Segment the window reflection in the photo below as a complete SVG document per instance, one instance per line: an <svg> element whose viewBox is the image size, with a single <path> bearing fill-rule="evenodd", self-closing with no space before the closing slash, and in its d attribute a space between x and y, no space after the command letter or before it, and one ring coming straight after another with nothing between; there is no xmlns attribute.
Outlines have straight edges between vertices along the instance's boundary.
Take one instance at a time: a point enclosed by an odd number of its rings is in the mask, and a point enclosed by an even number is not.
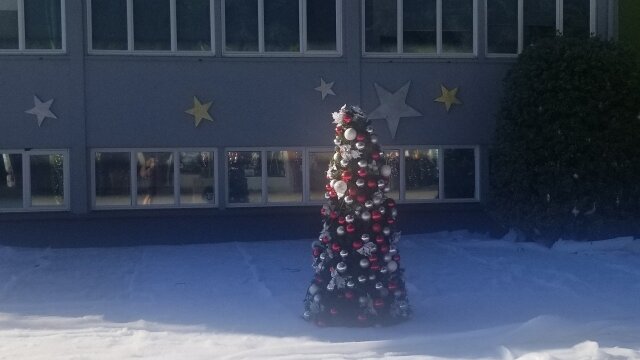
<svg viewBox="0 0 640 360"><path fill-rule="evenodd" d="M487 44L489 53L514 54L518 52L518 2L511 0L487 0Z"/></svg>
<svg viewBox="0 0 640 360"><path fill-rule="evenodd" d="M400 191L400 150L389 150L385 152L384 159L387 165L391 166L391 175L389 178L390 183L389 184L390 190L386 195L394 199L399 199Z"/></svg>
<svg viewBox="0 0 640 360"><path fill-rule="evenodd" d="M586 38L590 36L590 0L563 0L563 36Z"/></svg>
<svg viewBox="0 0 640 360"><path fill-rule="evenodd" d="M450 199L470 199L475 198L475 149L444 149L444 189L445 198Z"/></svg>
<svg viewBox="0 0 640 360"><path fill-rule="evenodd" d="M524 0L524 46L528 46L533 44L543 38L547 38L555 36L556 30L556 0Z"/></svg>
<svg viewBox="0 0 640 360"><path fill-rule="evenodd" d="M19 208L23 207L23 182L22 159L22 154L17 154L1 153L2 161L0 165L0 208Z"/></svg>
<svg viewBox="0 0 640 360"><path fill-rule="evenodd" d="M174 204L174 179L173 154L170 152L137 152L137 204L142 205L159 205Z"/></svg>
<svg viewBox="0 0 640 360"><path fill-rule="evenodd" d="M91 0L92 49L107 50L127 50L128 46L127 31L127 0Z"/></svg>
<svg viewBox="0 0 640 360"><path fill-rule="evenodd" d="M442 2L442 46L444 52L457 53L469 53L473 51L473 0L446 0Z"/></svg>
<svg viewBox="0 0 640 360"><path fill-rule="evenodd" d="M126 206L131 205L131 180L130 153L126 152L99 152L95 154L95 202L96 206Z"/></svg>
<svg viewBox="0 0 640 360"><path fill-rule="evenodd" d="M18 0L0 0L0 49L17 49L19 45L18 10Z"/></svg>
<svg viewBox="0 0 640 360"><path fill-rule="evenodd" d="M314 50L334 51L337 49L336 42L336 0L307 0L307 50Z"/></svg>
<svg viewBox="0 0 640 360"><path fill-rule="evenodd" d="M61 0L24 0L25 34L25 45L27 49L62 49L61 13Z"/></svg>
<svg viewBox="0 0 640 360"><path fill-rule="evenodd" d="M410 150L405 150L405 199L410 200L427 200L439 198L439 176L438 161L439 151L436 149L414 149Z"/></svg>
<svg viewBox="0 0 640 360"><path fill-rule="evenodd" d="M228 162L228 182L227 186L229 203L258 203L262 202L262 180L261 157L261 153L257 151L240 151L236 152L227 152Z"/></svg>
<svg viewBox="0 0 640 360"><path fill-rule="evenodd" d="M180 204L210 204L215 202L214 173L214 157L212 152L203 152L196 151L192 152L180 152Z"/></svg>
<svg viewBox="0 0 640 360"><path fill-rule="evenodd" d="M59 207L64 206L64 155L60 154L48 154L44 155L30 155L30 168L31 206L46 206Z"/></svg>
<svg viewBox="0 0 640 360"><path fill-rule="evenodd" d="M397 52L397 9L396 0L365 0L365 52Z"/></svg>
<svg viewBox="0 0 640 360"><path fill-rule="evenodd" d="M258 39L258 1L252 0L225 0L225 42L227 51L251 51L256 52L259 50Z"/></svg>
<svg viewBox="0 0 640 360"><path fill-rule="evenodd" d="M403 4L403 46L404 52L411 53L436 53L436 22L436 0L405 0Z"/></svg>
<svg viewBox="0 0 640 360"><path fill-rule="evenodd" d="M266 51L281 52L300 52L299 35L299 0L264 0L264 39Z"/></svg>
<svg viewBox="0 0 640 360"><path fill-rule="evenodd" d="M268 202L302 202L302 153L297 151L269 151L267 154L267 194Z"/></svg>
<svg viewBox="0 0 640 360"><path fill-rule="evenodd" d="M161 1L155 0L133 0L134 38L134 48L137 50L171 50L170 2L165 0Z"/></svg>
<svg viewBox="0 0 640 360"><path fill-rule="evenodd" d="M177 38L177 49L191 51L207 51L211 49L210 4L209 0L176 0L176 16Z"/></svg>

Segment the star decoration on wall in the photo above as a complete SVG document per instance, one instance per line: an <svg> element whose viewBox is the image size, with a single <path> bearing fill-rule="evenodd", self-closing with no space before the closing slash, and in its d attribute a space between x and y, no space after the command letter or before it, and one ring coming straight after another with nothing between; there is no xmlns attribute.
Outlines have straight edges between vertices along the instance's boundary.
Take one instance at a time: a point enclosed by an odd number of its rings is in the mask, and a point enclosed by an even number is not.
<svg viewBox="0 0 640 360"><path fill-rule="evenodd" d="M195 95L193 98L193 108L185 111L185 113L192 115L194 118L195 123L195 127L199 126L199 125L203 119L210 120L208 121L213 121L213 119L208 112L212 102L204 103L203 105Z"/></svg>
<svg viewBox="0 0 640 360"><path fill-rule="evenodd" d="M315 90L321 92L322 98L323 101L325 99L327 95L336 95L332 89L332 87L334 84L334 82L326 83L322 77L320 80L320 86L316 87Z"/></svg>
<svg viewBox="0 0 640 360"><path fill-rule="evenodd" d="M413 108L406 104L406 99L411 82L409 81L397 91L392 93L375 83L374 84L380 104L374 111L369 114L369 119L386 119L392 138L395 138L396 132L401 117L411 117L422 116L422 114Z"/></svg>
<svg viewBox="0 0 640 360"><path fill-rule="evenodd" d="M30 109L25 111L25 113L35 115L37 118L39 127L41 126L45 118L50 118L57 119L57 117L50 109L50 108L54 100L55 99L51 99L43 103L38 97L39 96L34 95L34 102L35 106Z"/></svg>
<svg viewBox="0 0 640 360"><path fill-rule="evenodd" d="M434 100L436 102L440 102L444 104L447 112L448 112L453 104L461 105L462 103L456 96L459 88L455 88L449 91L445 86L441 84L441 89L442 95Z"/></svg>

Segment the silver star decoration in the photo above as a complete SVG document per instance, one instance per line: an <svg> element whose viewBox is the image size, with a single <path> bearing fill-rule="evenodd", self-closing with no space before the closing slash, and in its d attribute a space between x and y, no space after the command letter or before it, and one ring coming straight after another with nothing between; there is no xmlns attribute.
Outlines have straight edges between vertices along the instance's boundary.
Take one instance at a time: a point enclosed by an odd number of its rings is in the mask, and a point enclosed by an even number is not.
<svg viewBox="0 0 640 360"><path fill-rule="evenodd" d="M374 84L380 104L369 116L369 119L386 119L392 138L395 138L396 132L401 117L409 117L422 116L422 114L413 108L406 104L406 99L411 82L409 81L397 91L392 93L383 88L376 83Z"/></svg>
<svg viewBox="0 0 640 360"><path fill-rule="evenodd" d="M34 97L34 102L35 106L31 109L25 111L25 113L31 114L36 116L38 120L38 126L41 126L45 118L49 117L50 118L57 119L57 117L50 109L50 108L54 100L55 99L51 99L43 103L35 94Z"/></svg>
<svg viewBox="0 0 640 360"><path fill-rule="evenodd" d="M323 101L325 99L327 95L335 95L333 96L337 95L333 92L332 87L334 84L334 82L326 83L323 78L319 79L321 80L320 86L316 87L315 90L321 92L322 98Z"/></svg>

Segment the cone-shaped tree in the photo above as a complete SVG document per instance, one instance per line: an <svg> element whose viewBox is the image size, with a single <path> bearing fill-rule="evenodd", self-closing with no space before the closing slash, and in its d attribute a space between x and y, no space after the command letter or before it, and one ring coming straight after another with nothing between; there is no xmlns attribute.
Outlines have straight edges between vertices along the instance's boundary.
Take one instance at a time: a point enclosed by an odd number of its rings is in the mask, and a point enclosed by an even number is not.
<svg viewBox="0 0 640 360"><path fill-rule="evenodd" d="M327 171L326 204L322 207L323 227L318 240L312 243L313 265L316 273L306 294L304 318L322 326L356 326L389 325L406 319L410 313L397 244L401 234L395 228L397 213L395 201L385 196L389 189L390 166L383 164L385 160L370 122L360 108L346 105L332 115L336 125L335 153Z"/></svg>

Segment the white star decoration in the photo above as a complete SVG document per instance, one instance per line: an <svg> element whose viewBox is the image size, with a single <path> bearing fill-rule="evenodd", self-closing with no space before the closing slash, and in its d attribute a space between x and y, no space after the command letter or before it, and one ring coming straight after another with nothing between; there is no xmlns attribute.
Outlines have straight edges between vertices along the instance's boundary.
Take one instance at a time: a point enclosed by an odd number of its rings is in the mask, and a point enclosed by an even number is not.
<svg viewBox="0 0 640 360"><path fill-rule="evenodd" d="M327 95L335 95L333 96L337 95L333 92L332 87L334 84L334 82L326 83L322 77L320 80L321 81L320 86L316 87L315 90L321 92L322 98L323 101Z"/></svg>
<svg viewBox="0 0 640 360"><path fill-rule="evenodd" d="M408 82L394 93L391 93L377 84L376 82L374 84L380 104L369 116L369 119L386 119L392 138L395 138L398 125L401 117L409 117L422 116L421 113L406 104L406 99L411 81Z"/></svg>
<svg viewBox="0 0 640 360"><path fill-rule="evenodd" d="M38 126L41 126L45 118L49 117L50 118L57 119L57 117L50 109L50 108L54 100L55 99L51 99L43 103L35 94L34 97L34 102L35 106L31 109L25 111L25 113L31 114L36 116L38 121Z"/></svg>

